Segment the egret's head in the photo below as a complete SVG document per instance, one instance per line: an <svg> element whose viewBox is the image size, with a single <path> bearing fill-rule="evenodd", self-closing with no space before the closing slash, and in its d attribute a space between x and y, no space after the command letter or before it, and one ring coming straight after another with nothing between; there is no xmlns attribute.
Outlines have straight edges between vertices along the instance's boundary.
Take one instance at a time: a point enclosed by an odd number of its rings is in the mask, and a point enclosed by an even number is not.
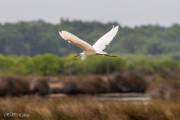
<svg viewBox="0 0 180 120"><path fill-rule="evenodd" d="M86 58L86 54L83 52L81 52L80 55L81 60L87 59Z"/></svg>

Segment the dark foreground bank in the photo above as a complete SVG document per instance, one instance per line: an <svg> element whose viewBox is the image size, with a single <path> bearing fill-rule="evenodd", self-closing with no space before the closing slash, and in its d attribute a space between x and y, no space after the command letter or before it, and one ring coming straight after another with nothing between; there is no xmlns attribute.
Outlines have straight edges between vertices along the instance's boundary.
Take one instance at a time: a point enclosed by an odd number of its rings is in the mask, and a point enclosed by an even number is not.
<svg viewBox="0 0 180 120"><path fill-rule="evenodd" d="M0 77L0 96L2 97L13 96L36 95L43 96L47 96L51 94L61 94L70 95L72 96L81 94L82 95L95 95L109 93L140 93L147 94L153 98L157 99L161 98L162 99L179 99L180 97L180 83L179 85L180 75L178 74L169 74L163 75L165 74L159 75L161 74L144 75L133 72L125 72L123 73L114 73L106 75L82 75L58 76L54 77L50 76L38 76L12 77L14 76L8 77Z"/></svg>

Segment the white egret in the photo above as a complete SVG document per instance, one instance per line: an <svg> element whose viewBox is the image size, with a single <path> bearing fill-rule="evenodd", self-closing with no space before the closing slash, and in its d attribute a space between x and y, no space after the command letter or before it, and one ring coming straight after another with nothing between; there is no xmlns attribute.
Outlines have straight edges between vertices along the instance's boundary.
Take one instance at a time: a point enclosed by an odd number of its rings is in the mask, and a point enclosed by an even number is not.
<svg viewBox="0 0 180 120"><path fill-rule="evenodd" d="M69 32L65 31L63 31L59 32L60 36L65 40L74 45L82 49L84 51L80 53L80 57L83 61L86 57L93 55L109 55L104 51L103 51L106 47L106 46L110 44L110 43L113 39L117 33L119 28L119 26L115 26L117 27L114 27L108 32L99 39L97 41L94 45L91 46L91 45L83 40L82 40L76 36Z"/></svg>

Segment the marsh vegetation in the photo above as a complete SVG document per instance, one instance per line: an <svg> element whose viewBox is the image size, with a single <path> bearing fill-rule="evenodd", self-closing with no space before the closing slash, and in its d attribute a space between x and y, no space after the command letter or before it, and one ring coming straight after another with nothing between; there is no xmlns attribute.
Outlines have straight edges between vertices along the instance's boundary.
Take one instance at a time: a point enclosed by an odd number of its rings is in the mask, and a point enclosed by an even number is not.
<svg viewBox="0 0 180 120"><path fill-rule="evenodd" d="M32 120L91 120L92 118L95 120L151 120L176 120L180 119L180 105L179 101L174 102L166 101L152 101L151 103L147 104L139 103L108 101L104 101L104 102L96 100L96 99L85 97L81 98L73 97L68 97L60 99L53 99L45 97L43 98L39 97L35 97L29 96L30 97L12 98L0 99L0 111L1 115L0 118L3 119L10 119L17 120L21 119ZM7 116L7 113L9 113L12 115ZM17 115L21 114L21 116Z"/></svg>

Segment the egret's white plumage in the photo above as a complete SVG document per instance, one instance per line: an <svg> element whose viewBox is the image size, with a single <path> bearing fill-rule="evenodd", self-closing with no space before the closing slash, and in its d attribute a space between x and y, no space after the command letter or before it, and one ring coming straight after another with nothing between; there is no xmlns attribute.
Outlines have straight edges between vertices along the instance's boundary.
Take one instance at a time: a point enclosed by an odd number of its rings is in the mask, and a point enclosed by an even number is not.
<svg viewBox="0 0 180 120"><path fill-rule="evenodd" d="M99 39L98 39L96 43L92 46L88 43L82 40L76 36L71 33L67 32L68 31L63 31L59 32L60 36L65 40L66 40L70 43L71 43L76 46L82 49L83 51L80 55L81 59L85 59L88 56L98 54L107 54L107 53L103 51L106 47L106 46L110 44L110 43L113 39L117 33L118 32L118 28L120 27L117 26L115 27L113 27L109 32L104 35Z"/></svg>

